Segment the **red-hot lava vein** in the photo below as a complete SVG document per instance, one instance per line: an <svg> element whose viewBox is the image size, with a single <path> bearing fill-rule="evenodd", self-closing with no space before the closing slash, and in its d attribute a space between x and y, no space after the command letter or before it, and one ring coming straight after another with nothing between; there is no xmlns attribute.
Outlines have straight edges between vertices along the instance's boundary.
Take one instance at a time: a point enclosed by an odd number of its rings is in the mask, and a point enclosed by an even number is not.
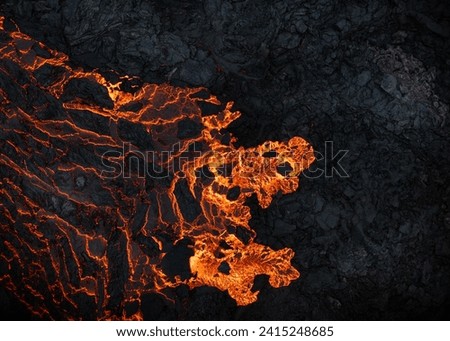
<svg viewBox="0 0 450 341"><path fill-rule="evenodd" d="M255 275L266 274L272 287L286 286L300 275L290 262L295 253L288 248L275 251L254 241L255 233L249 226L250 210L244 201L255 193L262 208L268 207L274 194L294 192L298 186L298 175L314 161L313 150L305 140L297 136L286 142L268 142L253 148L235 147L236 139L223 130L241 114L231 110L232 103L222 104L203 88L180 88L167 85L145 84L137 86L131 77L118 77L116 82L107 81L101 74L72 68L66 55L50 49L17 30L7 31L0 18L0 241L0 282L38 317L48 319L143 319L139 303L143 294L153 292L164 294L165 290L183 284L193 288L206 285L225 291L241 306L257 301L258 292L251 291ZM188 271L178 268L176 249L187 251ZM237 237L236 229L244 229L249 237L244 241ZM281 174L280 167L287 169L287 174Z"/></svg>

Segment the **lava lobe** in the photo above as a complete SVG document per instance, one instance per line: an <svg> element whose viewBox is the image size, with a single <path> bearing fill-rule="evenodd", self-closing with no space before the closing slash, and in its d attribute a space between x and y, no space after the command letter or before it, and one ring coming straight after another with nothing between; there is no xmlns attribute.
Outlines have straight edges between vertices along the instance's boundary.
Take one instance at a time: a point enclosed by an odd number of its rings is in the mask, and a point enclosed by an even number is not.
<svg viewBox="0 0 450 341"><path fill-rule="evenodd" d="M252 291L255 275L267 275L273 287L288 286L300 273L290 264L295 252L288 248L275 251L254 241L256 235L249 225L251 214L245 200L255 194L262 208L268 207L277 192L290 193L298 188L298 175L314 161L313 149L303 138L295 137L286 142L267 142L252 148L235 147L236 138L223 130L241 114L232 110L233 102L223 104L203 88L183 88L162 84L136 84L134 77L121 76L112 81L100 73L72 67L67 56L49 48L19 31L5 29L4 18L0 18L0 282L23 303L36 317L46 319L143 319L139 304L144 293L155 292L165 295L169 289L183 284L191 288L207 285L226 291L241 306L257 301L258 291ZM244 241L233 232L238 228L247 230L249 238Z"/></svg>

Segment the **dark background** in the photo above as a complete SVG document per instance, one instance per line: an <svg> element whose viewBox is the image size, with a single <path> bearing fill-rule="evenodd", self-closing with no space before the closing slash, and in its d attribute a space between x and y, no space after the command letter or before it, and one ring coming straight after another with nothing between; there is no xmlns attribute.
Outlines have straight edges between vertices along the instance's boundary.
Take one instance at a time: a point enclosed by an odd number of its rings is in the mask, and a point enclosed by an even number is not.
<svg viewBox="0 0 450 341"><path fill-rule="evenodd" d="M68 55L74 64L85 68L114 69L120 74L137 75L147 82L191 86L204 86L224 100L233 100L243 115L230 129L246 147L268 140L285 140L295 135L308 139L317 151L324 153L325 141L333 141L335 150L350 150L341 163L349 175L348 179L337 176L309 179L302 176L300 188L296 193L276 198L268 209L262 210L250 199L253 215L251 225L258 233L257 241L275 248L290 247L297 253L292 264L301 271L301 278L285 288L273 289L263 277L255 284L261 292L257 303L239 308L227 294L211 288L200 288L189 292L183 288L178 289L175 305L154 294L144 297L143 310L145 319L246 319L277 320L446 319L449 308L450 267L449 160L450 15L445 1L337 1L329 0L307 1L190 1L48 0L5 0L0 8L0 13L16 22L23 32ZM1 318L26 319L31 318L9 293L0 288ZM325 161L318 161L316 167L325 168Z"/></svg>

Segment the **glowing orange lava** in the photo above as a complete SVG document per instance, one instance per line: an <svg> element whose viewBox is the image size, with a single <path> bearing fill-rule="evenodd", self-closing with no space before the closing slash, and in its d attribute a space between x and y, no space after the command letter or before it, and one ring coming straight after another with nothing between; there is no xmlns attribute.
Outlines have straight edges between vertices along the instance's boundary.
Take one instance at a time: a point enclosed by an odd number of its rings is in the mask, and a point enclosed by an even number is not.
<svg viewBox="0 0 450 341"><path fill-rule="evenodd" d="M0 170L7 175L0 180L0 283L16 296L38 317L49 319L143 319L140 309L127 313L125 307L134 304L139 307L142 294L150 292L162 293L183 284L193 288L206 285L225 291L241 306L257 301L258 291L252 291L255 275L266 274L272 287L288 286L300 273L290 264L295 252L288 248L276 251L254 241L256 234L249 225L251 214L245 200L255 193L261 207L267 208L276 192L289 193L298 189L298 175L314 161L313 148L299 136L284 142L268 142L253 148L235 147L236 139L223 130L241 114L232 110L232 102L221 106L220 101L201 88L181 88L168 85L144 84L125 92L124 84L132 84L134 78L124 76L113 83L97 72L89 72L71 67L67 55L49 48L17 30L7 31L0 17ZM173 247L186 240L190 253L189 260L190 276L170 275L162 265ZM165 170L170 177L144 176L130 167L128 175L107 173L117 165L126 165L143 161L154 169ZM243 241L234 233L237 227L248 230L249 240ZM82 85L97 94L90 99L88 90L79 96L73 90ZM202 114L201 104L221 108L208 115ZM153 159L138 160L149 149ZM279 167L288 165L288 174L280 174ZM124 144L130 147L122 154Z"/></svg>

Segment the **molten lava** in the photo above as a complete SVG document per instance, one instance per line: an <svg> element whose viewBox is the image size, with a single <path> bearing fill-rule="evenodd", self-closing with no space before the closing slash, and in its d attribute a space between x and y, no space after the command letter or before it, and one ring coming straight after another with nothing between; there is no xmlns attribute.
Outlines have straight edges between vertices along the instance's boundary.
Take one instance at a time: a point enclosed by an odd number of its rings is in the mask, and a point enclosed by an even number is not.
<svg viewBox="0 0 450 341"><path fill-rule="evenodd" d="M154 292L166 295L168 289L183 285L193 288L206 285L225 291L241 306L257 301L258 291L252 291L255 275L266 274L272 287L286 286L300 275L290 262L295 252L287 248L276 251L254 241L256 234L249 225L251 214L245 200L255 193L261 207L268 208L276 192L289 193L298 188L298 175L314 161L313 149L304 139L295 137L286 142L268 142L253 148L235 147L236 140L224 129L241 115L232 109L232 103L223 104L203 88L179 88L168 85L142 84L135 78L89 72L72 67L66 55L50 49L16 29L8 30L0 17L0 173L0 282L38 317L46 319L143 319L139 304L143 294ZM177 271L177 250L183 247L187 250L188 273ZM238 230L246 231L247 238L239 237Z"/></svg>

